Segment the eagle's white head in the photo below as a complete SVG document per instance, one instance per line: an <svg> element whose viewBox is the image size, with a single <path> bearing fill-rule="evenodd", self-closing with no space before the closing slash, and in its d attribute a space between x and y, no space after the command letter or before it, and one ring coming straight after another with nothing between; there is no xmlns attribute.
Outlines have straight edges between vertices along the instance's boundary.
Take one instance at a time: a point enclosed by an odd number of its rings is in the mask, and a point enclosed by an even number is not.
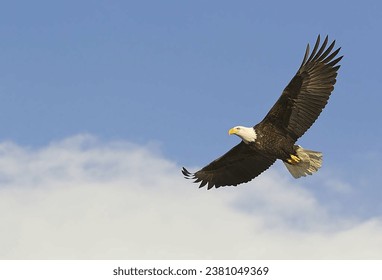
<svg viewBox="0 0 382 280"><path fill-rule="evenodd" d="M257 136L257 135L253 127L235 126L229 130L229 135L230 135L234 134L238 136L246 143L254 142L256 140Z"/></svg>

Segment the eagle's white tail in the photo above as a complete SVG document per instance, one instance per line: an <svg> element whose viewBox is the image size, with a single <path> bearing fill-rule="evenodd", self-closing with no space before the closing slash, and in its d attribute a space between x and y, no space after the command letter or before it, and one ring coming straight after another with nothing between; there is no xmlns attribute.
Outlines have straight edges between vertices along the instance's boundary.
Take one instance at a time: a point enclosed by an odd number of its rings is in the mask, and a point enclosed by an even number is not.
<svg viewBox="0 0 382 280"><path fill-rule="evenodd" d="M294 178L298 178L303 176L310 175L318 171L322 164L322 153L320 152L303 149L301 146L296 146L296 153L299 158L300 158L300 162L294 164L290 164L286 162L284 162L284 163L288 170Z"/></svg>

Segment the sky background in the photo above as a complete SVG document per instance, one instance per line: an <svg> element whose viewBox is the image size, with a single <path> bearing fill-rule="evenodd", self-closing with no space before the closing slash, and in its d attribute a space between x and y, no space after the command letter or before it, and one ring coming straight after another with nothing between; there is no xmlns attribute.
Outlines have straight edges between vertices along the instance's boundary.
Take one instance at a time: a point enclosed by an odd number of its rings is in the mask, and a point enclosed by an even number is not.
<svg viewBox="0 0 382 280"><path fill-rule="evenodd" d="M380 1L319 1L43 1L1 1L0 9L0 258L149 258L228 258L382 258L382 188L380 180L382 151L381 94L382 5ZM318 34L334 40L344 56L333 95L318 121L298 142L305 148L322 151L324 155L323 168L313 176L294 180L280 161L253 182L237 187L206 191L183 179L179 169L183 166L196 171L240 142L238 137L228 136L228 129L236 125L251 126L261 121L300 66L307 43L313 45Z"/></svg>

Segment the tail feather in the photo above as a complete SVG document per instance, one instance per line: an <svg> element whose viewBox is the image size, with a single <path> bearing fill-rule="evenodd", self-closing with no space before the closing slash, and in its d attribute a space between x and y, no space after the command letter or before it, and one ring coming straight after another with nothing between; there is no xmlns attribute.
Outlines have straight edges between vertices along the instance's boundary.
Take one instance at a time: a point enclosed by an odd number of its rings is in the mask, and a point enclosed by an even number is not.
<svg viewBox="0 0 382 280"><path fill-rule="evenodd" d="M303 176L310 175L318 171L322 164L322 153L320 152L305 149L300 146L296 146L296 152L297 156L302 160L299 163L295 164L290 164L286 162L284 162L284 163L288 170L294 178L299 178Z"/></svg>

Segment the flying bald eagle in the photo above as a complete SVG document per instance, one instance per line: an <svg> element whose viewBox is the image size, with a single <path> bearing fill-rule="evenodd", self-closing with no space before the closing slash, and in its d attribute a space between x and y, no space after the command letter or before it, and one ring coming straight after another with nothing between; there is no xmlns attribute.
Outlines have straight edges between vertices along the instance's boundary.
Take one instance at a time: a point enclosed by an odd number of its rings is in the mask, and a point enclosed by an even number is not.
<svg viewBox="0 0 382 280"><path fill-rule="evenodd" d="M196 183L200 183L200 188L206 185L209 190L213 187L233 186L250 181L267 169L278 159L282 160L289 171L294 178L314 174L322 165L322 153L305 149L295 143L314 123L327 103L336 82L337 71L341 67L337 64L344 56L336 57L339 52L340 48L332 52L335 44L334 40L327 48L328 40L328 35L320 47L320 35L317 39L311 55L308 45L301 65L296 74L285 88L280 97L262 121L253 127L235 126L228 131L230 135L234 134L240 137L242 141L225 154L195 173L191 173L183 167L182 172L186 179L194 179Z"/></svg>

